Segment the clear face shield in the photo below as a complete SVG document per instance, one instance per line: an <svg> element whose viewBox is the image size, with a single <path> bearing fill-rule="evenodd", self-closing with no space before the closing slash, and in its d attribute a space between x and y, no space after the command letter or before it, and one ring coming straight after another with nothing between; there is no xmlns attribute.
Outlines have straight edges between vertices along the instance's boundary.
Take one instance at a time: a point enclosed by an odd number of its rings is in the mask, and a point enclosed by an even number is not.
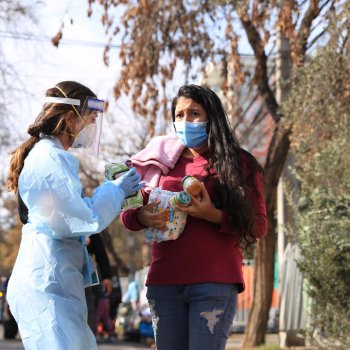
<svg viewBox="0 0 350 350"><path fill-rule="evenodd" d="M70 146L73 148L84 148L88 149L88 152L97 157L99 152L99 148L101 133L104 105L104 100L97 99L96 97L87 97L82 107L80 113L75 106L80 106L80 100L76 99L56 97L46 97L45 103L55 103L70 104L80 119L83 126L79 133L75 137L73 144Z"/></svg>
<svg viewBox="0 0 350 350"><path fill-rule="evenodd" d="M71 147L76 148L84 148L88 149L90 153L97 157L99 152L99 149L101 133L103 115L104 107L104 101L93 97L87 97L85 101L81 110L81 114L78 113L84 125L80 132L76 137Z"/></svg>

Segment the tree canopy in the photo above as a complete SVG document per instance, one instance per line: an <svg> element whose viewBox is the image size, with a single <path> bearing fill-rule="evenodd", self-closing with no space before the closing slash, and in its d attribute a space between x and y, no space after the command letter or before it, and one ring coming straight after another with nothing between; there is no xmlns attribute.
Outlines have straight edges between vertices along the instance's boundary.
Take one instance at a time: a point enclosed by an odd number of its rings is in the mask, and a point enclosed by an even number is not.
<svg viewBox="0 0 350 350"><path fill-rule="evenodd" d="M251 80L257 84L271 115L278 121L277 105L272 88L269 84L267 65L267 55L273 52L277 28L290 40L294 62L300 65L304 60L306 53L324 33L330 13L338 1L323 0L303 1L285 1L283 6L279 7L279 1L242 0L238 1L219 0L213 1L154 0L130 1L118 0L113 2L101 0L97 4L105 9L101 20L110 42L106 45L104 60L107 65L110 59L109 52L110 45L117 41L120 46L121 73L114 87L114 93L117 98L123 93L131 96L133 111L142 116L148 116L150 121L150 131L154 132L155 121L161 111L166 119L169 99L167 88L170 82L176 79L179 74L183 76L182 82L198 79L200 74L205 74L205 69L209 62L221 62L224 80L222 88L225 93L230 91L228 75L235 75L231 84L240 85L249 77L249 73L242 70L241 59L242 41L251 46L248 52L256 56L256 68ZM92 15L96 0L89 0L88 15ZM318 17L318 25L312 22Z"/></svg>

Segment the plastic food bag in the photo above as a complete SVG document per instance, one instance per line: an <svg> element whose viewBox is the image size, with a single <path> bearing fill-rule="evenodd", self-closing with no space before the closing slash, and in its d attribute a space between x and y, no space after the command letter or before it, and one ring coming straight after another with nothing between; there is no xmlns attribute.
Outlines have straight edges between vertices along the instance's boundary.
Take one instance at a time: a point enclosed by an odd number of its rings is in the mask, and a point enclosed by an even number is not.
<svg viewBox="0 0 350 350"><path fill-rule="evenodd" d="M122 175L126 172L129 171L132 166L132 162L129 160L124 161L126 162L116 163L109 163L105 165L105 175L106 179L111 180L112 180L116 179ZM138 191L126 197L122 204L121 209L125 210L131 208L139 207L143 205L143 198L142 194L140 190L138 190Z"/></svg>
<svg viewBox="0 0 350 350"><path fill-rule="evenodd" d="M153 241L158 242L177 239L181 234L185 226L187 217L187 213L182 212L174 210L169 206L169 199L179 192L174 192L163 190L160 188L155 188L150 194L149 199L149 203L154 201L155 199L159 199L160 203L154 208L154 212L166 211L167 220L166 224L169 230L165 231L162 231L158 229L150 227L146 228L144 231L145 240L149 242Z"/></svg>

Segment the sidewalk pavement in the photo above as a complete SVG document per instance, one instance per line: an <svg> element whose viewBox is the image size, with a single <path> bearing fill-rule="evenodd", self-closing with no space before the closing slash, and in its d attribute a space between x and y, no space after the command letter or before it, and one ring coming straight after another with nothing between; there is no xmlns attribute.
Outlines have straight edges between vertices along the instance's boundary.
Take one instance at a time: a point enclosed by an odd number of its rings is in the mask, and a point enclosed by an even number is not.
<svg viewBox="0 0 350 350"><path fill-rule="evenodd" d="M140 349L150 349L148 346L138 343L119 342L121 343L107 344L99 345L98 348L100 350L106 350L119 349L123 350ZM225 350L232 350L241 349L242 344L243 340L244 334L235 333L230 335ZM266 343L270 345L278 345L279 341L278 334L266 334Z"/></svg>
<svg viewBox="0 0 350 350"><path fill-rule="evenodd" d="M144 344L132 342L118 340L112 343L98 344L98 350L129 350L150 349L150 347ZM3 328L0 323L0 350L24 350L23 346L18 335L15 340L7 340L3 339ZM240 349L243 341L243 334L233 333L229 338L227 343L226 350L231 350ZM278 334L266 334L266 343L270 345L278 345Z"/></svg>
<svg viewBox="0 0 350 350"><path fill-rule="evenodd" d="M229 338L226 346L225 350L231 350L240 349L242 345L244 336L244 334L238 333L232 333ZM269 345L279 345L279 338L278 333L269 333L267 334L266 335L266 344Z"/></svg>
<svg viewBox="0 0 350 350"><path fill-rule="evenodd" d="M146 349L150 349L150 347L144 344L132 342L128 342L117 340L116 342L103 344L98 344L98 350L118 350L116 349L123 350L133 350ZM16 339L3 339L3 327L0 323L0 350L24 350L21 340L19 335L17 335Z"/></svg>

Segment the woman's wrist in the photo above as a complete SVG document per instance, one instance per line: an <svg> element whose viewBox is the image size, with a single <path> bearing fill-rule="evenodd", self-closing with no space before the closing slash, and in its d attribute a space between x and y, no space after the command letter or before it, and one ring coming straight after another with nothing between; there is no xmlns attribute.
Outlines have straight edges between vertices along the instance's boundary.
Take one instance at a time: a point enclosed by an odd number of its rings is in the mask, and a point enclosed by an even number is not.
<svg viewBox="0 0 350 350"><path fill-rule="evenodd" d="M140 207L136 209L136 222L141 226L144 228L148 227L144 225L140 220L140 209L143 207Z"/></svg>
<svg viewBox="0 0 350 350"><path fill-rule="evenodd" d="M223 217L223 212L220 210L214 207L213 207L211 211L208 214L207 220L215 224L220 225Z"/></svg>

